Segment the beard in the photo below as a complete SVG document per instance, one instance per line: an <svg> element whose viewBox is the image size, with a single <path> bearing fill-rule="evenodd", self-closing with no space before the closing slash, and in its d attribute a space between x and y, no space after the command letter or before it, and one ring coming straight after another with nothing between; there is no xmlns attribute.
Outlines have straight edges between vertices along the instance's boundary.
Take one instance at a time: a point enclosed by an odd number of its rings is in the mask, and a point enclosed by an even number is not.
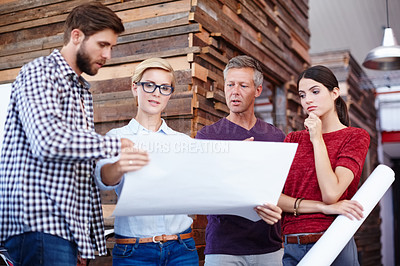
<svg viewBox="0 0 400 266"><path fill-rule="evenodd" d="M76 62L77 66L79 69L82 72L92 76L98 73L98 69L92 68L91 59L89 55L86 50L85 43L83 43L81 47L79 49L76 55Z"/></svg>

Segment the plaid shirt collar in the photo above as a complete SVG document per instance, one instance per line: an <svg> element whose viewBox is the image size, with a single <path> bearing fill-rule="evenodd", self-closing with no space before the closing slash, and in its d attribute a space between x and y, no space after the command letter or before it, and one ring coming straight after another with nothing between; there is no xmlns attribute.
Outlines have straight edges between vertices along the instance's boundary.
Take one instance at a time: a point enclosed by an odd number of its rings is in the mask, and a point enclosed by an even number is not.
<svg viewBox="0 0 400 266"><path fill-rule="evenodd" d="M89 90L91 86L89 82L81 75L79 76L71 67L67 62L58 49L55 49L49 56L53 57L56 63L60 68L61 73L63 77L67 79L71 79L76 83L80 83L84 89Z"/></svg>

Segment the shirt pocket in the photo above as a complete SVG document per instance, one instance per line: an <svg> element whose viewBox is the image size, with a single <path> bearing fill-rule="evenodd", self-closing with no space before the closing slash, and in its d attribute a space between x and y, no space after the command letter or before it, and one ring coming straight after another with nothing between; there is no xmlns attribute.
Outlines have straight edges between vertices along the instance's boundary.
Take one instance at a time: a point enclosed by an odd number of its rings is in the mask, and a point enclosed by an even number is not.
<svg viewBox="0 0 400 266"><path fill-rule="evenodd" d="M115 257L124 258L129 257L133 255L135 251L135 248L133 244L115 244L113 249L112 252L112 256Z"/></svg>

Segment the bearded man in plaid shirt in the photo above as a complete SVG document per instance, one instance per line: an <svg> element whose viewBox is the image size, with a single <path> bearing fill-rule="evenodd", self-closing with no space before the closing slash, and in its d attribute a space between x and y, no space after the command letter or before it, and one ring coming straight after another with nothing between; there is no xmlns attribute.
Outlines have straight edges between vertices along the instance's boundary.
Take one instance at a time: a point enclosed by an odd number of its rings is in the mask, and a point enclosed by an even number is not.
<svg viewBox="0 0 400 266"><path fill-rule="evenodd" d="M111 56L111 49L116 44L118 35L124 31L124 26L116 14L108 8L98 3L89 3L74 8L67 18L64 36L64 45L61 50L55 50L48 56L39 58L23 66L13 85L5 127L0 163L0 244L5 246L16 265L76 265L78 256L85 258L94 258L95 250L101 255L106 254L103 219L99 193L92 175L94 163L97 159L117 156L123 153L131 158L130 163L133 171L146 164L147 154L132 149L133 143L129 140L95 134L94 127L92 97L89 91L90 85L80 74L95 75Z"/></svg>

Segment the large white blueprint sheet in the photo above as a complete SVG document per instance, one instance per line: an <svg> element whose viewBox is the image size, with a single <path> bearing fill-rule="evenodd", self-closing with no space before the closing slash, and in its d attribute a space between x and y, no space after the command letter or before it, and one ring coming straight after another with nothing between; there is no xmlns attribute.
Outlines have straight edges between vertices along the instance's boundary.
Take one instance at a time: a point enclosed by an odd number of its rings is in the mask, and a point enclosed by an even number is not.
<svg viewBox="0 0 400 266"><path fill-rule="evenodd" d="M364 207L364 217L360 220L355 219L351 220L343 215L339 215L323 235L318 241L303 258L299 263L298 266L316 265L325 266L331 265L331 264L336 258L367 217L394 181L394 171L385 165L379 165L371 174L353 197L352 199L357 201Z"/></svg>
<svg viewBox="0 0 400 266"><path fill-rule="evenodd" d="M113 215L118 216L153 215L180 214L226 214L239 215L255 221L260 219L254 210L255 206L265 203L277 204L281 192L297 148L297 144L286 143L244 141L223 141L201 140L172 135L151 134L140 136L134 139L135 146L149 151L150 163L140 170L126 174L123 188Z"/></svg>

